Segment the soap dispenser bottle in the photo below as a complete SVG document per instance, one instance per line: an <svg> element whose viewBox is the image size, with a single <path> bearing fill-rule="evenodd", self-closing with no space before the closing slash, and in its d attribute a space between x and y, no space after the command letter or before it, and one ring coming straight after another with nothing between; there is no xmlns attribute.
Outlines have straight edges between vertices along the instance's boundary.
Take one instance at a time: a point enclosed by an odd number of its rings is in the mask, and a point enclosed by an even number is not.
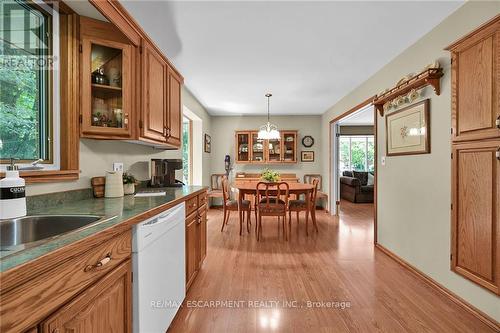
<svg viewBox="0 0 500 333"><path fill-rule="evenodd" d="M17 167L11 158L10 166L8 166L4 178L0 180L0 219L5 219L26 216L27 212L26 209L25 186L25 180L19 176L19 172Z"/></svg>

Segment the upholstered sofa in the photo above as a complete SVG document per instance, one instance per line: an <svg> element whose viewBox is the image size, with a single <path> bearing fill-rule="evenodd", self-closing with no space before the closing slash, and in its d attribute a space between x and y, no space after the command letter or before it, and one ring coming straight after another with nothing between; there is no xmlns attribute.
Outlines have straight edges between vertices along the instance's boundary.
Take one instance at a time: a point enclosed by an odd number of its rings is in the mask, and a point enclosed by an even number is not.
<svg viewBox="0 0 500 333"><path fill-rule="evenodd" d="M344 171L342 176L340 178L340 192L341 198L356 203L372 203L374 200L374 185L372 184L369 185L369 177L368 172L348 171ZM374 175L370 174L370 178Z"/></svg>

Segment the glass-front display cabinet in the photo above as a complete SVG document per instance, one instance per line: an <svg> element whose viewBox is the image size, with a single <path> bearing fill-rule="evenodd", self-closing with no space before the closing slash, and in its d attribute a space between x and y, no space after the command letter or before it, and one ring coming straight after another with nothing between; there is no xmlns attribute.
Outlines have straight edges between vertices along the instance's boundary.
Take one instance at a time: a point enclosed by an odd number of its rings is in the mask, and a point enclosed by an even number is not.
<svg viewBox="0 0 500 333"><path fill-rule="evenodd" d="M281 156L282 147L281 146L281 139L270 139L272 140L267 140L268 153L268 157L267 161L270 163L280 163L282 159Z"/></svg>
<svg viewBox="0 0 500 333"><path fill-rule="evenodd" d="M297 146L297 132L295 131L283 131L282 134L282 162L287 163L295 163L297 160L296 148Z"/></svg>
<svg viewBox="0 0 500 333"><path fill-rule="evenodd" d="M297 163L297 131L293 130L281 131L281 135L280 139L266 140L258 139L258 131L254 130L235 131L236 157L236 162L241 163L264 164L271 163L275 164L280 163Z"/></svg>
<svg viewBox="0 0 500 333"><path fill-rule="evenodd" d="M251 161L250 156L250 148L249 150L250 137L251 133L249 132L237 132L236 135L236 162L239 163L248 163Z"/></svg>
<svg viewBox="0 0 500 333"><path fill-rule="evenodd" d="M93 137L128 137L131 133L130 118L132 89L130 79L132 72L131 55L132 49L130 45L109 41L93 39L84 39L82 47L82 107L81 128L82 136Z"/></svg>
<svg viewBox="0 0 500 333"><path fill-rule="evenodd" d="M258 139L258 133L254 132L251 133L252 141L252 148L251 161L256 163L260 163L265 162L265 147L264 145L265 143L263 139Z"/></svg>

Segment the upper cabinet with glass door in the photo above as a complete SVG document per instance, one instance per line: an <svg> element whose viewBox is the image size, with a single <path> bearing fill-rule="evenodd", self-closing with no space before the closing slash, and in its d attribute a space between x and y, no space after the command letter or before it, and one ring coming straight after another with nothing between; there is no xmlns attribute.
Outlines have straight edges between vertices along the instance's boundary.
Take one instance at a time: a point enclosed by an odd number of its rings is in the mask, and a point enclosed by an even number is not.
<svg viewBox="0 0 500 333"><path fill-rule="evenodd" d="M258 131L254 130L235 131L236 161L238 163L267 164L268 163L276 164L281 163L297 163L297 131L291 130L281 132L281 138L268 140L258 139Z"/></svg>
<svg viewBox="0 0 500 333"><path fill-rule="evenodd" d="M282 161L285 163L296 163L297 159L297 153L296 155L297 149L296 150L297 144L297 131L283 131L282 134L283 149L282 150Z"/></svg>
<svg viewBox="0 0 500 333"><path fill-rule="evenodd" d="M82 101L82 134L91 136L102 135L130 136L129 118L131 110L131 86L129 77L131 73L130 52L130 46L123 44L100 40L84 40L82 47L83 60L82 65L83 73L82 78L83 90Z"/></svg>
<svg viewBox="0 0 500 333"><path fill-rule="evenodd" d="M84 35L81 41L81 68L82 90L81 133L83 137L129 138L131 134L130 118L132 110L132 87L131 80L133 75L132 58L133 47L127 43Z"/></svg>
<svg viewBox="0 0 500 333"><path fill-rule="evenodd" d="M252 141L251 146L252 153L251 156L251 161L254 163L263 163L266 161L265 152L265 140L259 139L258 138L258 132L251 132Z"/></svg>
<svg viewBox="0 0 500 333"><path fill-rule="evenodd" d="M247 131L243 132L242 132L237 131L235 135L236 143L236 163L248 163L251 161L250 154L250 149L249 147L250 143L250 137L251 133Z"/></svg>

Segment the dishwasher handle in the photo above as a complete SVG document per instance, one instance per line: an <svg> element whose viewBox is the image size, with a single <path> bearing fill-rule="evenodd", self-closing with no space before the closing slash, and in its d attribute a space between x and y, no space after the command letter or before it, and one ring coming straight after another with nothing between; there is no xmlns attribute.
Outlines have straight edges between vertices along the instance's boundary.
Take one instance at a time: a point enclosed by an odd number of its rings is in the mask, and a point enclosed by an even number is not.
<svg viewBox="0 0 500 333"><path fill-rule="evenodd" d="M143 226L154 226L167 222L173 216L177 214L179 210L184 209L184 205L178 205L180 206L171 209L166 212L160 214L152 219L146 223L143 224Z"/></svg>

